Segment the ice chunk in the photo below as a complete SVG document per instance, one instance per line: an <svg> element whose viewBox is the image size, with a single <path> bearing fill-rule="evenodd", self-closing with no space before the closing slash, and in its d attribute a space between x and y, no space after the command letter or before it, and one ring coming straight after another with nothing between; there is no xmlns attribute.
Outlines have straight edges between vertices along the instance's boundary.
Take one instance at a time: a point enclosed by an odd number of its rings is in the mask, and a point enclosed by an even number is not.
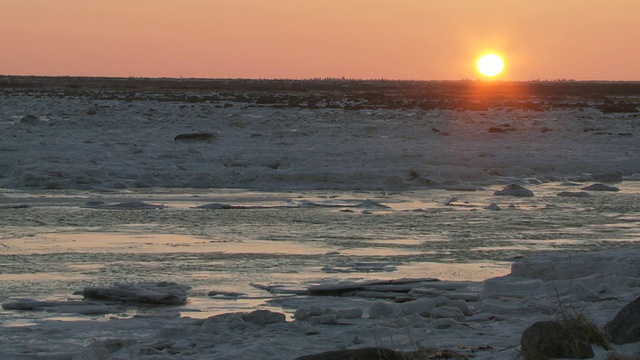
<svg viewBox="0 0 640 360"><path fill-rule="evenodd" d="M159 282L157 283L146 283L130 284L118 283L111 287L88 287L83 289L83 297L90 299L97 299L122 302L130 302L152 304L173 305L184 304L187 299L187 290L191 288L185 285L181 285L171 282Z"/></svg>
<svg viewBox="0 0 640 360"><path fill-rule="evenodd" d="M517 184L512 184L508 185L502 189L495 192L494 191L494 195L502 195L520 197L530 197L534 196L534 193L530 190L523 187Z"/></svg>

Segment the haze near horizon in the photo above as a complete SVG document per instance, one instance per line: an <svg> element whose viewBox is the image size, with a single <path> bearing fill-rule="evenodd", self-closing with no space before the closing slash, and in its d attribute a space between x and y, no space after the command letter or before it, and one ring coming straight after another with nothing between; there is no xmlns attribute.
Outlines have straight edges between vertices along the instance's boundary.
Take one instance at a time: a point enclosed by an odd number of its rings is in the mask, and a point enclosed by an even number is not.
<svg viewBox="0 0 640 360"><path fill-rule="evenodd" d="M480 2L470 0L444 1L326 0L320 1L266 0L150 0L95 2L76 0L0 0L0 48L5 50L0 58L0 75L238 78L282 78L295 79L337 77L361 79L457 80L483 78L476 69L476 61L483 53L494 52L504 58L505 70L494 78L501 80L640 80L640 46L638 42L640 2L632 0L614 0L606 2L594 0L532 1L489 0Z"/></svg>

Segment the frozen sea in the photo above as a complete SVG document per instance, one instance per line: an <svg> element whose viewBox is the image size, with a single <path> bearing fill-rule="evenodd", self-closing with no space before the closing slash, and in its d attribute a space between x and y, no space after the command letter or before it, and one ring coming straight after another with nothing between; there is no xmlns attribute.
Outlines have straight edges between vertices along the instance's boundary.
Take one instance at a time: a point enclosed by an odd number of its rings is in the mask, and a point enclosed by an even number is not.
<svg viewBox="0 0 640 360"><path fill-rule="evenodd" d="M623 185L623 194L595 194L587 199L558 197L557 193L576 188L555 183L529 186L537 195L530 198L499 197L492 194L502 186L477 191L417 190L394 193L327 191L288 192L254 192L235 190L186 190L125 191L100 195L85 191L3 192L1 213L3 274L0 279L2 300L24 297L63 299L82 287L110 284L116 279L123 282L172 281L192 285L190 310L206 314L233 309L250 309L272 295L250 284L278 285L302 289L307 286L341 280L364 280L409 277L433 277L450 280L479 280L508 273L512 260L544 250L573 251L637 248L640 199L640 188L635 181ZM210 299L207 295L210 291L239 292L257 300L232 300ZM355 207L370 199L385 207ZM139 209L140 202L165 208ZM212 204L238 208L197 208ZM503 210L484 209L493 202Z"/></svg>
<svg viewBox="0 0 640 360"><path fill-rule="evenodd" d="M168 100L153 92L144 98L122 99L108 91L74 94L62 91L5 90L0 102L0 304L29 299L59 303L83 301L82 289L122 283L173 282L190 286L187 304L176 306L121 305L114 311L81 314L56 307L43 311L0 310L0 353L3 359L86 358L92 359L165 358L292 358L320 351L379 345L406 349L415 335L428 346L459 347L467 336L458 326L446 331L430 319L408 320L399 309L384 323L366 315L373 303L386 300L374 296L346 299L303 295L310 286L408 278L433 278L467 285L482 293L483 280L510 275L514 262L552 255L586 256L614 251L616 258L636 259L640 250L640 146L637 114L604 113L592 105L536 111L504 107L479 111L370 108L344 110L354 99L325 100L316 108L278 108L250 105L215 91L218 101L191 102ZM283 313L295 330L233 328L206 330L219 336L205 341L185 329L183 335L167 330L228 313L251 312L258 308ZM476 341L475 346L491 345L494 351L477 353L480 358L511 358L517 350L519 337L531 310L552 306L550 299L512 312L502 331ZM295 311L310 306L335 309L358 308L365 312L353 325L354 331L337 334L328 323L301 329ZM615 305L599 311L595 299L582 300L601 324L614 313ZM640 293L634 282L620 282L614 292L623 302ZM495 195L508 184L519 184L535 193L529 197ZM398 339L398 330L418 327L428 337L440 330L442 338L435 344L417 334ZM488 304L469 301L476 314L455 321L482 332L474 323ZM212 133L208 141L182 142L173 140L178 133ZM595 182L617 187L618 192L581 190ZM300 346L295 332L312 336L311 345ZM520 296L514 289L515 304L543 294ZM88 352L98 347L109 349L108 356ZM104 345L107 340L126 344L117 349ZM479 300L496 300L486 289ZM538 318L553 316L547 307ZM155 345L167 337L173 344Z"/></svg>

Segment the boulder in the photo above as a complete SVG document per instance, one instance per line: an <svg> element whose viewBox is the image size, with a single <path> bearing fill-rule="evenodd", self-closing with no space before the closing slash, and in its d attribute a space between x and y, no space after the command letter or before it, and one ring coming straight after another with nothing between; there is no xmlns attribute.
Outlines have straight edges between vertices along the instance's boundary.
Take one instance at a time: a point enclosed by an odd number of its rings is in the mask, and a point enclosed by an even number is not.
<svg viewBox="0 0 640 360"><path fill-rule="evenodd" d="M212 210L223 209L230 209L239 208L233 206L229 204L217 203L209 203L211 204L206 204L195 207L198 209L208 209Z"/></svg>
<svg viewBox="0 0 640 360"><path fill-rule="evenodd" d="M587 197L591 196L590 194L584 191L573 192L571 191L563 191L559 193L558 192L557 196L562 197Z"/></svg>
<svg viewBox="0 0 640 360"><path fill-rule="evenodd" d="M614 344L623 344L640 342L640 296L633 301L622 308L614 318L605 325L604 329L605 333L611 340Z"/></svg>
<svg viewBox="0 0 640 360"><path fill-rule="evenodd" d="M181 134L177 135L174 139L174 141L185 142L210 142L214 141L217 137L213 134L209 133L184 133L186 134Z"/></svg>
<svg viewBox="0 0 640 360"><path fill-rule="evenodd" d="M592 358L594 355L588 336L581 331L568 327L557 321L539 321L528 327L523 333L521 339L521 349L525 358L536 359L559 358L581 359Z"/></svg>
<svg viewBox="0 0 640 360"><path fill-rule="evenodd" d="M501 210L500 206L496 205L498 204L492 203L489 205L484 207L484 209L491 210Z"/></svg>
<svg viewBox="0 0 640 360"><path fill-rule="evenodd" d="M599 183L597 183L581 188L581 190L594 191L608 191L615 192L620 191L618 187L611 186Z"/></svg>
<svg viewBox="0 0 640 360"><path fill-rule="evenodd" d="M135 201L128 201L110 205L105 206L109 208L124 209L159 209L167 207L163 205L145 203L145 202L141 201L137 201L133 200Z"/></svg>
<svg viewBox="0 0 640 360"><path fill-rule="evenodd" d="M534 196L534 193L530 190L523 187L517 184L511 184L496 192L495 191L494 195L510 196L523 197L529 197Z"/></svg>
<svg viewBox="0 0 640 360"><path fill-rule="evenodd" d="M350 349L326 352L299 357L295 360L405 360L418 359L419 352L404 352L383 348L373 348Z"/></svg>
<svg viewBox="0 0 640 360"><path fill-rule="evenodd" d="M31 115L27 115L22 117L20 123L30 125L34 125L41 124L43 121L37 116Z"/></svg>
<svg viewBox="0 0 640 360"><path fill-rule="evenodd" d="M379 203L368 199L358 205L354 206L358 208L371 209L389 209L390 207Z"/></svg>
<svg viewBox="0 0 640 360"><path fill-rule="evenodd" d="M265 326L269 324L278 323L282 323L286 322L286 318L285 314L271 311L267 310L256 310L242 316L242 319L247 322L252 323L259 326Z"/></svg>
<svg viewBox="0 0 640 360"><path fill-rule="evenodd" d="M488 131L490 133L505 133L513 131L515 131L515 129L510 127L503 128L499 127L490 127Z"/></svg>

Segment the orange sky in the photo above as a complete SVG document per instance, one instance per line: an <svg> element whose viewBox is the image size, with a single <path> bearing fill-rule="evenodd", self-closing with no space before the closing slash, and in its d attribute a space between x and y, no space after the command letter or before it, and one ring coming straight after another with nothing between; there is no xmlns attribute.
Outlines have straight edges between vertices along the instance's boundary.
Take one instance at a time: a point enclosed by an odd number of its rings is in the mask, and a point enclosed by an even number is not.
<svg viewBox="0 0 640 360"><path fill-rule="evenodd" d="M640 0L299 0L0 0L0 74L108 76L238 78L302 78L329 77L440 80L476 79L475 60L485 52L493 49L505 58L506 70L498 77L505 80L559 79L594 80L640 80Z"/></svg>

